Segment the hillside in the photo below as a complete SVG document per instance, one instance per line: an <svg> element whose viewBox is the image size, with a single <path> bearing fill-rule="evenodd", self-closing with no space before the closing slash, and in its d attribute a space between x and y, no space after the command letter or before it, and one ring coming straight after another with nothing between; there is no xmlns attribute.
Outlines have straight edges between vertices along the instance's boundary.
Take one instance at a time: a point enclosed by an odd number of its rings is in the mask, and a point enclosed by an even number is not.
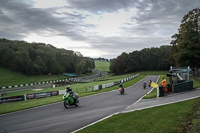
<svg viewBox="0 0 200 133"><path fill-rule="evenodd" d="M95 61L95 70L104 71L109 71L110 63L111 62L101 61Z"/></svg>
<svg viewBox="0 0 200 133"><path fill-rule="evenodd" d="M27 76L18 72L12 71L12 70L0 67L0 87L15 85L19 85L23 84L39 82L52 80L61 79L67 78L65 76L61 75L53 75L49 76L49 75L31 76Z"/></svg>

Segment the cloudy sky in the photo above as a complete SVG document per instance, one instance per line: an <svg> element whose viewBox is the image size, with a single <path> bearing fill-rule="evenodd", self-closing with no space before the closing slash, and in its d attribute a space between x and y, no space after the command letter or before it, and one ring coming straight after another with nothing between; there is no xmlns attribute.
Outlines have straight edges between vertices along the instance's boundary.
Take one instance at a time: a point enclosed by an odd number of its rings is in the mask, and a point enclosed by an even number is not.
<svg viewBox="0 0 200 133"><path fill-rule="evenodd" d="M58 48L64 48L68 50L79 51L85 56L94 57L115 58L123 52L127 52L127 53L145 48L156 47L163 45L169 45L173 34L177 33L183 16L191 10L200 6L200 0L0 0L0 38L4 38L12 40L23 40L29 42L42 42L47 44L51 44Z"/></svg>

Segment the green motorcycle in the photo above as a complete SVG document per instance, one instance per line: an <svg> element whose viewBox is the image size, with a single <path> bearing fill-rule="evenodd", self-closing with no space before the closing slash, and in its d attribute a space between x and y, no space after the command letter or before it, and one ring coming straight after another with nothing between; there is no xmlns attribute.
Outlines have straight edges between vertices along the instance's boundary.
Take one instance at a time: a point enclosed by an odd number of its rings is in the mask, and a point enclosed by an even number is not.
<svg viewBox="0 0 200 133"><path fill-rule="evenodd" d="M64 101L64 105L67 109L68 108L71 106L76 105L74 106L79 106L79 103L78 94L75 93L72 97L70 94L71 93L65 93L63 97Z"/></svg>

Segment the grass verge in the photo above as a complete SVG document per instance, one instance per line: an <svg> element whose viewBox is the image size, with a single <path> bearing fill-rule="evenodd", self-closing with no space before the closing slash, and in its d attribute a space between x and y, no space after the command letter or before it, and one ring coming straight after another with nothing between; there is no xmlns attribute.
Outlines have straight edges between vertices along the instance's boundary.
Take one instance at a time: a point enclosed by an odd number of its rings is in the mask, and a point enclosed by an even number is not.
<svg viewBox="0 0 200 133"><path fill-rule="evenodd" d="M168 132L173 133L178 132L182 126L180 125L188 118L185 116L191 112L192 108L196 105L199 100L200 102L200 97L195 99L177 103L156 107L142 110L133 112L115 115L110 118L107 119L97 123L78 132L79 133L89 133L87 132L94 133L92 132L99 133L107 133L111 132L120 133L150 133L164 133Z"/></svg>
<svg viewBox="0 0 200 133"><path fill-rule="evenodd" d="M186 122L185 120L182 124L182 128L178 131L181 133L199 133L200 131L200 125L199 127L200 123L200 100L196 103L195 107L194 105L190 113L188 114L187 115Z"/></svg>
<svg viewBox="0 0 200 133"><path fill-rule="evenodd" d="M44 81L48 81L62 79L66 79L66 76L60 75L54 75L48 76L48 75L32 76L27 76L22 74L18 72L13 71L5 68L0 67L0 87L10 86L17 85L32 83L40 82Z"/></svg>
<svg viewBox="0 0 200 133"><path fill-rule="evenodd" d="M100 61L95 61L95 70L104 71L109 71L110 62Z"/></svg>
<svg viewBox="0 0 200 133"><path fill-rule="evenodd" d="M191 75L190 80L193 80L193 87L196 88L200 87L200 76L192 76Z"/></svg>

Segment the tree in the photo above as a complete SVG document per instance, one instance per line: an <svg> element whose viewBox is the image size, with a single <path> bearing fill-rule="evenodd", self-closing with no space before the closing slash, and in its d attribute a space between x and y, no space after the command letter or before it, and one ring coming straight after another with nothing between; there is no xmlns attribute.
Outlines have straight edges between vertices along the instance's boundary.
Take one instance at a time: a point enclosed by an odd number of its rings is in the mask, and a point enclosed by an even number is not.
<svg viewBox="0 0 200 133"><path fill-rule="evenodd" d="M189 11L183 18L180 26L179 33L172 36L172 38L174 38L171 43L172 44L174 49L172 54L173 54L172 56L178 66L190 66L194 69L198 70L199 65L200 67L200 61L199 63L200 57L200 21L200 9L198 8Z"/></svg>
<svg viewBox="0 0 200 133"><path fill-rule="evenodd" d="M76 69L76 73L80 74L84 72L85 70L84 71L85 67L85 62L86 61L82 60L77 64Z"/></svg>
<svg viewBox="0 0 200 133"><path fill-rule="evenodd" d="M110 68L111 72L114 72L116 74L122 74L127 73L128 58L128 54L124 52L119 56L118 56L116 60L112 61L111 64Z"/></svg>
<svg viewBox="0 0 200 133"><path fill-rule="evenodd" d="M128 66L127 65L128 72L133 72L141 70L141 66L139 65L141 65L141 61L140 58L141 52L139 51L134 51L131 53L129 53L128 58L129 59Z"/></svg>

